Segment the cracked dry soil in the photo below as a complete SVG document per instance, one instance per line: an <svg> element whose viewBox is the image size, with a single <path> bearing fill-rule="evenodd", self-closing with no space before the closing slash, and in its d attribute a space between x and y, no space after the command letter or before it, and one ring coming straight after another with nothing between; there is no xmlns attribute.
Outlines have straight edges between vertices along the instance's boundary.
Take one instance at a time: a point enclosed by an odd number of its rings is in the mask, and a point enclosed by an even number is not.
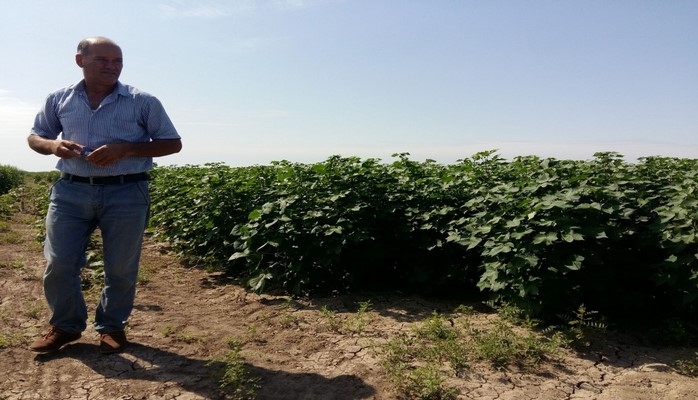
<svg viewBox="0 0 698 400"><path fill-rule="evenodd" d="M37 355L27 350L27 346L45 329L48 316L41 285L44 260L28 215L16 214L0 238L0 399L230 399L219 387L214 365L229 349L227 342L234 337L244 343L241 354L250 373L262 380L257 398L264 400L307 400L401 399L383 370L374 346L410 329L436 311L448 312L457 305L415 297L393 295L365 297L347 296L306 300L291 300L282 296L256 295L228 282L222 276L184 267L167 251L167 247L147 237L142 258L143 279L139 284L135 309L129 321L128 337L132 343L124 353L105 356L98 354L96 332L88 328L82 338L52 355ZM675 360L695 357L696 348L650 348L633 342L609 339L592 347L585 353L566 351L561 362L544 364L532 374L513 369L496 371L486 365L474 366L465 377L452 377L447 383L460 389L459 399L602 399L625 400L698 399L698 379L678 374L671 366ZM359 334L339 333L329 328L321 310L324 305L342 319L355 315L359 302L371 301L370 320ZM93 313L96 294L87 295Z"/></svg>

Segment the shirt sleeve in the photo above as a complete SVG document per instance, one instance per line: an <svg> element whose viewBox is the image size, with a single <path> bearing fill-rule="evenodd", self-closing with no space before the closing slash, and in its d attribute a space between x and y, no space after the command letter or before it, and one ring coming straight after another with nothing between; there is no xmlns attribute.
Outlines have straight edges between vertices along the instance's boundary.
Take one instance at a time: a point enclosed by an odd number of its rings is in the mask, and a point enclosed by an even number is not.
<svg viewBox="0 0 698 400"><path fill-rule="evenodd" d="M147 132L152 140L175 139L181 139L181 138L164 108L161 102L155 97L149 97L147 103L147 107L144 108L144 114L143 116Z"/></svg>
<svg viewBox="0 0 698 400"><path fill-rule="evenodd" d="M34 124L31 130L31 134L40 136L49 139L57 139L62 132L63 128L56 111L56 103L53 95L49 95L46 99L42 107L37 114L34 121Z"/></svg>

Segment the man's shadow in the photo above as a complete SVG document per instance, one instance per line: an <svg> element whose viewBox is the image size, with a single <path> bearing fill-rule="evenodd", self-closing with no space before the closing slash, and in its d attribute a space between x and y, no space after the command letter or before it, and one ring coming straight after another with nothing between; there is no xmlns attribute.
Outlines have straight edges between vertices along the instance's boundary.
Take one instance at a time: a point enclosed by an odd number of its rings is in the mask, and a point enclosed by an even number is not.
<svg viewBox="0 0 698 400"><path fill-rule="evenodd" d="M108 379L121 380L141 380L176 384L184 390L194 393L207 399L226 399L226 387L221 387L219 382L226 364L222 361L199 360L142 344L129 343L124 352L110 355L101 355L96 345L77 343L66 346L56 353L36 356L36 362L49 363L52 359L70 358L80 361L96 373ZM368 398L375 394L375 389L354 375L345 375L329 378L313 373L296 373L266 369L245 363L244 367L251 377L259 379L261 386L255 398L260 400L301 399L355 400Z"/></svg>

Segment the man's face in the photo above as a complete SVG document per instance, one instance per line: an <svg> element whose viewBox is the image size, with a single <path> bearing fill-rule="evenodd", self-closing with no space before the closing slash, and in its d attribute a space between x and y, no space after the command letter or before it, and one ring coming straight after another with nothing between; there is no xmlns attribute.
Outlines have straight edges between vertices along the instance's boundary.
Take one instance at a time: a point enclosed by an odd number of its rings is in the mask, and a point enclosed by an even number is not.
<svg viewBox="0 0 698 400"><path fill-rule="evenodd" d="M111 86L115 85L119 77L123 67L123 60L122 53L119 47L110 43L97 43L90 46L85 55L78 54L76 57L76 62L83 70L83 74L87 85Z"/></svg>

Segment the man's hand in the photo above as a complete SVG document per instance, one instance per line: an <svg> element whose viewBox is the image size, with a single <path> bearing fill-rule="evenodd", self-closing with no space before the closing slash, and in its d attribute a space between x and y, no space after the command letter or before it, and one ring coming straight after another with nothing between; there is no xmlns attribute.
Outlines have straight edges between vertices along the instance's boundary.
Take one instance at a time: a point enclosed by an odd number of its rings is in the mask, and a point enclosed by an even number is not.
<svg viewBox="0 0 698 400"><path fill-rule="evenodd" d="M80 153L83 147L83 146L71 141L65 140L55 140L54 143L55 145L52 151L53 154L61 158L67 159L76 157L80 157Z"/></svg>
<svg viewBox="0 0 698 400"><path fill-rule="evenodd" d="M129 155L130 144L123 143L125 144L109 144L101 146L93 151L85 157L86 160L98 166L107 166L115 163Z"/></svg>
<svg viewBox="0 0 698 400"><path fill-rule="evenodd" d="M44 138L37 135L29 135L28 139L28 143L31 148L40 154L49 155L53 154L58 157L66 159L77 157L79 157L83 146L70 140L50 139Z"/></svg>

